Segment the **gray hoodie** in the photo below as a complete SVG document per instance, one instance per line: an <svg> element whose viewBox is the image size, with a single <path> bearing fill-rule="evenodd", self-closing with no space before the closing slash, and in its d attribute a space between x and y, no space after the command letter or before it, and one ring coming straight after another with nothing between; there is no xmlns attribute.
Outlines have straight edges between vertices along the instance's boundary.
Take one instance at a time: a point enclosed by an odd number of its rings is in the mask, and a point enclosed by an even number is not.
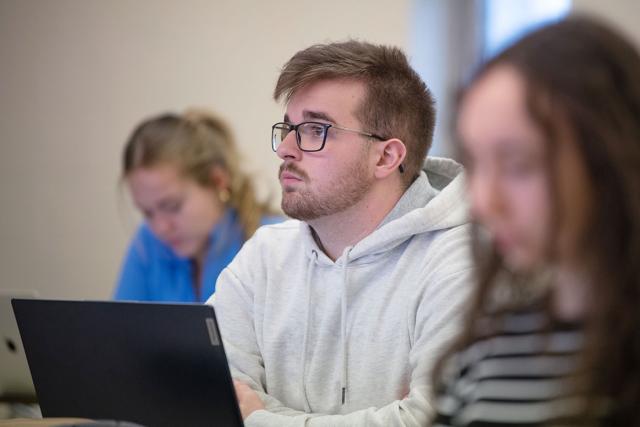
<svg viewBox="0 0 640 427"><path fill-rule="evenodd" d="M208 301L215 306L225 347L234 377L249 384L263 400L267 410L255 411L244 423L251 426L425 426L430 412L430 370L446 342L457 332L459 317L469 289L471 264L462 168L451 160L428 158L425 169L375 231L353 246L346 248L335 263L318 248L306 223L294 220L260 228L218 278L216 295Z"/></svg>

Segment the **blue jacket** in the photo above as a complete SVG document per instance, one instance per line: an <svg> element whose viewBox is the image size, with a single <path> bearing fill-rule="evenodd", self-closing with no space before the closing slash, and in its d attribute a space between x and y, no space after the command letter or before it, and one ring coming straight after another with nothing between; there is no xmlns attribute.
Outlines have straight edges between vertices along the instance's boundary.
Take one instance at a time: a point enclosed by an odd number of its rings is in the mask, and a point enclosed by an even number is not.
<svg viewBox="0 0 640 427"><path fill-rule="evenodd" d="M178 256L165 244L156 237L146 223L140 226L130 245L122 266L119 281L114 294L115 300L192 302L205 302L214 292L218 275L231 261L244 243L242 228L235 210L229 208L210 233L209 246L202 275L202 286L198 300L194 292L192 260ZM269 216L262 219L262 225L280 222L285 218L274 216Z"/></svg>

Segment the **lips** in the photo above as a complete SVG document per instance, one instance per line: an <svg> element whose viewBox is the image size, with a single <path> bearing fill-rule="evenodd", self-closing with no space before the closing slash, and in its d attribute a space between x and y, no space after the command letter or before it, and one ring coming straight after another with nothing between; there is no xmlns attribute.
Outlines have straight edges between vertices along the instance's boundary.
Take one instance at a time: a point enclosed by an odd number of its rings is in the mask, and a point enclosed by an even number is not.
<svg viewBox="0 0 640 427"><path fill-rule="evenodd" d="M286 183L299 182L303 180L300 177L293 173L286 171L285 171L280 174L280 180L283 184Z"/></svg>
<svg viewBox="0 0 640 427"><path fill-rule="evenodd" d="M168 240L167 243L170 247L174 248L174 249L179 247L181 243L181 240L173 239L172 240Z"/></svg>
<svg viewBox="0 0 640 427"><path fill-rule="evenodd" d="M280 166L279 174L279 178L282 185L293 184L305 181L305 173L302 171L297 169L295 165L285 163Z"/></svg>

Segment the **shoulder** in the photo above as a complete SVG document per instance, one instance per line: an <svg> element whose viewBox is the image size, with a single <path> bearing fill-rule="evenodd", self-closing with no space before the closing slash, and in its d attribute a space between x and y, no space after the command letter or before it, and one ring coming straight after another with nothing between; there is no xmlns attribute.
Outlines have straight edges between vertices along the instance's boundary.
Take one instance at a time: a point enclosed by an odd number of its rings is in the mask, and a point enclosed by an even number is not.
<svg viewBox="0 0 640 427"><path fill-rule="evenodd" d="M159 243L159 241L150 228L146 222L142 222L138 227L134 235L133 240L135 241L147 243Z"/></svg>
<svg viewBox="0 0 640 427"><path fill-rule="evenodd" d="M424 235L417 238L426 239L423 247L420 274L423 286L418 288L426 301L432 301L437 294L439 299L443 298L466 299L473 288L474 279L473 275L474 267L471 245L470 226L465 224L436 232L431 236Z"/></svg>
<svg viewBox="0 0 640 427"><path fill-rule="evenodd" d="M135 253L140 256L147 258L160 258L164 259L169 258L174 258L175 256L171 249L167 246L159 239L156 236L146 223L142 223L138 228L130 244L130 252Z"/></svg>
<svg viewBox="0 0 640 427"><path fill-rule="evenodd" d="M272 214L270 215L265 215L261 217L260 224L261 226L268 225L270 225L280 223L285 221L289 218L288 217L281 215Z"/></svg>
<svg viewBox="0 0 640 427"><path fill-rule="evenodd" d="M288 220L280 223L265 225L258 228L251 238L246 241L238 254L234 259L229 266L232 270L241 275L250 270L261 269L269 269L281 264L282 260L290 260L294 254L299 254L303 251L306 228L306 224L297 220Z"/></svg>
<svg viewBox="0 0 640 427"><path fill-rule="evenodd" d="M304 223L298 220L279 216L264 217L267 218L273 218L274 220L270 222L266 222L257 230L256 235L270 234L282 235L291 234L295 234L299 232L301 227Z"/></svg>
<svg viewBox="0 0 640 427"><path fill-rule="evenodd" d="M471 224L463 224L444 229L416 234L415 238L419 241L423 241L425 246L424 257L424 264L431 269L436 265L449 265L454 260L460 261L461 267L466 268L470 267L473 263L471 247L472 243L471 228Z"/></svg>
<svg viewBox="0 0 640 427"><path fill-rule="evenodd" d="M280 223L262 226L244 244L236 256L221 274L216 287L217 298L224 298L229 289L243 288L251 294L256 292L260 293L270 282L274 281L279 283L289 277L292 271L305 259L304 252L304 230L305 224L296 220L289 220Z"/></svg>
<svg viewBox="0 0 640 427"><path fill-rule="evenodd" d="M268 223L258 228L254 234L245 244L245 246L260 246L267 245L271 247L278 247L284 244L290 243L300 238L305 225L303 222L293 219L283 220L285 218L279 217L281 221L278 222Z"/></svg>
<svg viewBox="0 0 640 427"><path fill-rule="evenodd" d="M465 223L449 227L438 231L434 234L431 246L434 251L444 252L443 255L450 251L455 249L467 251L470 253L472 238L472 225L469 223Z"/></svg>
<svg viewBox="0 0 640 427"><path fill-rule="evenodd" d="M453 250L461 250L467 252L470 257L470 252L472 236L472 225L469 223L458 225L442 230L435 234L431 246L433 250L443 252L442 255L445 255Z"/></svg>

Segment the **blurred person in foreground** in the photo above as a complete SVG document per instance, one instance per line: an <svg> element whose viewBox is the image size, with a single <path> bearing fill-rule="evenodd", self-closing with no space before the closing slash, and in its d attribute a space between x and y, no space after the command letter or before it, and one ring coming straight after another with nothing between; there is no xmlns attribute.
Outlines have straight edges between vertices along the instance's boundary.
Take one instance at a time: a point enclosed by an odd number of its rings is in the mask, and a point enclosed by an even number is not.
<svg viewBox="0 0 640 427"><path fill-rule="evenodd" d="M232 260L243 244L260 225L281 220L268 206L257 199L250 177L240 169L240 157L230 130L223 120L209 111L192 109L182 114L164 114L147 119L135 128L125 146L123 154L122 177L130 191L133 201L144 217L144 222L139 228L128 249L114 296L116 300L204 302L213 294L219 273Z"/></svg>
<svg viewBox="0 0 640 427"><path fill-rule="evenodd" d="M482 66L461 96L457 126L463 161L467 169L469 195L475 227L475 250L478 266L478 286L467 316L465 331L438 365L434 378L438 390L436 426L570 426L581 425L631 426L640 424L640 58L636 48L613 29L588 17L571 17L527 35Z"/></svg>
<svg viewBox="0 0 640 427"><path fill-rule="evenodd" d="M355 41L311 46L295 54L284 67L277 82L274 98L287 100L284 118L273 125L271 146L281 160L280 173L283 212L295 219L260 229L219 277L214 303L246 426L420 426L427 422L430 393L428 380L434 360L451 337L459 331L459 317L470 288L471 253L462 167L448 159L425 158L433 135L435 113L431 93L398 48Z"/></svg>

